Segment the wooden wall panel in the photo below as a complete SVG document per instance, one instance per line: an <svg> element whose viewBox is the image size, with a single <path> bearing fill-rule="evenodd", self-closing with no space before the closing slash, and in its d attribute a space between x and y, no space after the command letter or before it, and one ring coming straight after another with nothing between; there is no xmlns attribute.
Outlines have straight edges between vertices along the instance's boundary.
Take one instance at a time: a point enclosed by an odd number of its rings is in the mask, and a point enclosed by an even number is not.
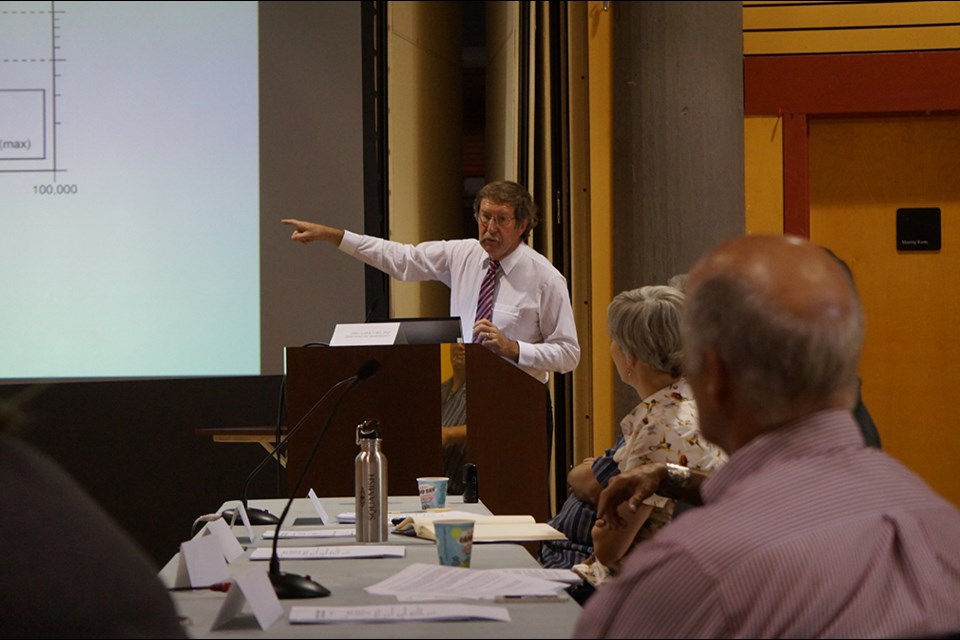
<svg viewBox="0 0 960 640"><path fill-rule="evenodd" d="M925 478L940 493L960 506L960 484L954 470L960 459L960 432L955 428L953 398L960 381L956 364L960 359L960 339L956 334L960 316L960 198L960 116L919 117L821 120L811 122L810 154L811 172L811 239L834 250L851 266L859 287L867 317L867 339L860 368L865 402L877 425L885 449ZM941 207L943 250L930 253L896 252L895 216L898 207Z"/></svg>

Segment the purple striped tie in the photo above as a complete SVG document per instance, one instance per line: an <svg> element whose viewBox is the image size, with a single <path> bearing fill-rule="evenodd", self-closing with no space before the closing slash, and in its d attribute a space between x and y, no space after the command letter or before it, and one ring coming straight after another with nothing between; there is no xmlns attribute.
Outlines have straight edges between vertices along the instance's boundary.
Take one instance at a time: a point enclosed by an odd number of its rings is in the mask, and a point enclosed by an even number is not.
<svg viewBox="0 0 960 640"><path fill-rule="evenodd" d="M489 265L482 282L478 299L477 313L475 319L478 321L483 319L492 320L493 301L496 283L497 274L500 264L494 260L490 260Z"/></svg>

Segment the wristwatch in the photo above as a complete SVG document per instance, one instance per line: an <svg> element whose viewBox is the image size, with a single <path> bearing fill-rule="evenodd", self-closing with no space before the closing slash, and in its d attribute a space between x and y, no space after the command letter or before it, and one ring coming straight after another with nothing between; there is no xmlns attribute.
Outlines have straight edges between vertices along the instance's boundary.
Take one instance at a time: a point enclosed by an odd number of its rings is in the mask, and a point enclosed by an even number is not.
<svg viewBox="0 0 960 640"><path fill-rule="evenodd" d="M675 488L684 489L690 484L691 474L690 469L684 466L667 462L665 464L667 472L666 481Z"/></svg>

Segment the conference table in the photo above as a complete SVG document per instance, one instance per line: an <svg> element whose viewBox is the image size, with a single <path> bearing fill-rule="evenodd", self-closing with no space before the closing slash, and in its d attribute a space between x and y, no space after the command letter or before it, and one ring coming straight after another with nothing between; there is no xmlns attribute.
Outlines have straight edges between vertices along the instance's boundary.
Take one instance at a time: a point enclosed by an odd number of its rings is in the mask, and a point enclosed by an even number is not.
<svg viewBox="0 0 960 640"><path fill-rule="evenodd" d="M302 637L371 638L492 638L561 638L570 636L581 607L564 591L556 601L521 600L495 603L489 600L456 600L460 604L506 607L511 621L462 620L305 624L290 624L290 607L351 607L398 604L398 597L371 594L364 590L415 563L438 565L436 542L394 533L392 528L385 545L402 545L405 557L299 560L281 559L281 571L309 576L331 592L328 597L279 600L284 614L263 631L249 607L217 630L211 627L228 594L210 590L172 590L171 595L190 635L199 638L297 638ZM482 543L473 545L471 569L538 569L539 565L523 545L512 543ZM243 525L231 529L244 548L244 554L226 565L232 577L241 575L257 564L267 570L269 561L249 559L255 549L272 546L272 539L264 539L264 532L274 530L274 526L254 526L252 541ZM282 527L283 531L319 528L318 512L310 499L302 498L294 501ZM319 501L329 517L326 528L352 528L353 524L337 524L337 515L354 512L354 498L320 497ZM354 536L333 538L281 538L278 547L297 547L356 544ZM418 496L390 496L387 509L392 513L412 513L420 509ZM452 510L491 515L483 503L463 504L461 496L449 496L446 507ZM175 585L180 558L178 553L160 570L159 577L169 588ZM287 501L282 499L250 500L248 506L264 508L279 517ZM236 506L238 501L224 503L219 511ZM195 538L205 534L201 529Z"/></svg>

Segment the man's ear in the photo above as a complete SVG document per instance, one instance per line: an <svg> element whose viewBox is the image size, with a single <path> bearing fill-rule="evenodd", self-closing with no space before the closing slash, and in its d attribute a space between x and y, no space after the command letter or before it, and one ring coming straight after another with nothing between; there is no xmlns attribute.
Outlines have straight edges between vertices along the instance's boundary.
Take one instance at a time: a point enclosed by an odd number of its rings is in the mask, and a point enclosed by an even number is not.
<svg viewBox="0 0 960 640"><path fill-rule="evenodd" d="M704 350L701 366L701 375L705 383L704 388L713 403L722 406L730 401L732 393L730 376L725 363L715 349L708 348Z"/></svg>

